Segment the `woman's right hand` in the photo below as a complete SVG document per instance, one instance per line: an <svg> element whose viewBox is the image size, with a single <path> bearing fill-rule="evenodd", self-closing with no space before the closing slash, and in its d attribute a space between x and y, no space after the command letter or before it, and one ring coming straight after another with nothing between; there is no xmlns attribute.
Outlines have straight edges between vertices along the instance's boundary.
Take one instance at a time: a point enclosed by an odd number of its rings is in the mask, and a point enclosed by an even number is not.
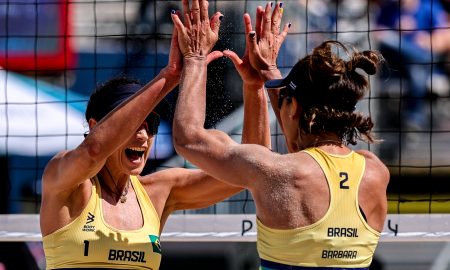
<svg viewBox="0 0 450 270"><path fill-rule="evenodd" d="M172 19L178 31L178 45L184 58L206 58L218 40L218 34L220 25L220 21L223 16L220 12L214 14L210 20L208 16L208 1L204 0L192 0L192 4L189 8L189 0L182 0L183 5L184 23L180 20L179 16L172 14Z"/></svg>
<svg viewBox="0 0 450 270"><path fill-rule="evenodd" d="M285 24L283 30L280 32L281 21L283 13L282 3L277 3L272 13L272 1L266 5L265 10L260 7L258 7L256 15L256 22L255 31L248 32L249 46L249 56L250 62L254 69L256 69L260 75L265 80L272 78L267 78L268 74L278 70L276 62L280 48L286 37L291 24Z"/></svg>
<svg viewBox="0 0 450 270"><path fill-rule="evenodd" d="M179 47L178 36L178 31L176 26L174 26L171 39L171 43L169 55L169 60L167 65L165 69L169 78L173 78L176 83L178 84L181 76L181 72L183 67L183 63L182 54ZM214 60L223 56L223 53L219 51L213 51L207 55L207 63L214 61ZM172 11L173 16L179 17L181 12L177 11ZM216 16L212 19L217 19Z"/></svg>

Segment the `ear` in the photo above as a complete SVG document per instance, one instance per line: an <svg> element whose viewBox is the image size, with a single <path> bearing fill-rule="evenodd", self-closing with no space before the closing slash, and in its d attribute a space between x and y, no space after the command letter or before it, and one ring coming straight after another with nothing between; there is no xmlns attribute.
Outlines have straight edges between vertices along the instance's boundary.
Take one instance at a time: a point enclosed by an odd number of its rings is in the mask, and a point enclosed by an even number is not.
<svg viewBox="0 0 450 270"><path fill-rule="evenodd" d="M91 130L97 123L97 122L94 118L90 118L88 122L89 126L89 130Z"/></svg>
<svg viewBox="0 0 450 270"><path fill-rule="evenodd" d="M294 119L298 119L300 117L302 110L301 106L297 100L296 98L292 98L292 102L291 103L289 115Z"/></svg>

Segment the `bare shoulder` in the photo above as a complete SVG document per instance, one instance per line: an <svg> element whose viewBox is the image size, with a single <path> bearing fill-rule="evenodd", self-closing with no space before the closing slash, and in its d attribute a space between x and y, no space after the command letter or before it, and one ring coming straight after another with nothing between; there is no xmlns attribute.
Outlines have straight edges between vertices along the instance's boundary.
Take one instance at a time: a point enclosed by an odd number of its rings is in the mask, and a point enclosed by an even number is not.
<svg viewBox="0 0 450 270"><path fill-rule="evenodd" d="M45 167L44 172L43 178L44 182L46 179L53 179L50 177L46 177L47 175L51 175L57 172L54 171L57 169L58 164L61 160L61 159L65 157L65 155L69 152L68 150L64 150L59 152L49 160L49 161Z"/></svg>
<svg viewBox="0 0 450 270"><path fill-rule="evenodd" d="M63 163L64 159L71 150L65 150L58 153L49 160L44 169L42 177L44 195L47 194L46 190L49 190L53 194L55 190L62 191L67 189L63 186L66 178L63 169L62 171ZM73 188L67 188L70 190Z"/></svg>
<svg viewBox="0 0 450 270"><path fill-rule="evenodd" d="M370 176L379 181L382 181L387 184L389 182L390 174L388 169L384 163L372 152L367 150L358 150L356 152L364 156L366 160L366 173L369 177Z"/></svg>

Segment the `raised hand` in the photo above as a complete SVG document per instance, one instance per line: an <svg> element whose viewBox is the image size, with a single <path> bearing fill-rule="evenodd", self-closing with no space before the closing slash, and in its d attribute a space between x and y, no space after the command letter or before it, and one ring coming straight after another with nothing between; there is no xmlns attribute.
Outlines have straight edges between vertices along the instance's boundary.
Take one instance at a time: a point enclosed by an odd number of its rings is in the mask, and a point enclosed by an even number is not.
<svg viewBox="0 0 450 270"><path fill-rule="evenodd" d="M223 15L219 12L215 13L209 20L208 9L209 2L205 0L192 0L191 8L189 6L189 0L182 0L183 10L184 24L176 14L172 14L172 19L177 29L178 35L178 44L181 52L184 58L195 57L207 57L210 52L218 40L218 35L220 24L220 20ZM217 54L213 54L213 58L217 56Z"/></svg>
<svg viewBox="0 0 450 270"><path fill-rule="evenodd" d="M285 24L282 31L280 33L282 14L283 14L282 3L277 3L272 13L272 1L266 5L265 10L262 10L262 8L258 7L256 17L256 25L255 27L256 31L252 31L247 35L250 40L249 49L249 58L252 65L260 74L265 71L276 70L277 68L276 62L279 51L287 35L290 24Z"/></svg>
<svg viewBox="0 0 450 270"><path fill-rule="evenodd" d="M244 14L244 21L246 37L246 46L245 53L241 59L234 51L228 50L223 51L224 56L228 57L233 63L240 76L244 83L250 85L258 87L263 85L264 83L256 69L251 66L249 56L249 49L250 39L248 35L252 30L251 18L248 14Z"/></svg>

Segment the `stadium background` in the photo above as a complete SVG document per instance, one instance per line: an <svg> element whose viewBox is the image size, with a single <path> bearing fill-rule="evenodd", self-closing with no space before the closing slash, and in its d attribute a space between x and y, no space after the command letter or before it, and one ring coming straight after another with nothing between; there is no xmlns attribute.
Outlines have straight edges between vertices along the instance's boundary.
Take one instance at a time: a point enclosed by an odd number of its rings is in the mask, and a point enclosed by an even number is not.
<svg viewBox="0 0 450 270"><path fill-rule="evenodd" d="M80 142L87 127L83 115L89 94L96 85L116 75L126 74L147 82L166 64L172 26L169 14L172 9L181 9L180 1L122 0L1 0L0 5L0 159L0 210L2 214L34 214L39 212L41 174L47 162L57 151L73 148ZM429 61L417 63L394 57L379 76L371 78L371 91L358 108L372 116L376 121L375 132L383 142L378 145L361 144L357 148L367 148L377 153L389 167L392 177L389 187L389 212L393 214L425 213L430 215L450 213L450 198L449 175L450 125L448 67L447 50L434 52L433 37L429 37ZM393 33L391 43L400 48L407 47L399 37L406 33L441 31L441 36L448 35L445 27L412 28L406 24L391 28L379 24L380 7L387 3L394 4L393 14L401 14L400 3L405 4L411 0L289 0L284 2L284 22L292 22L290 33L281 50L278 65L284 74L301 57L323 40L334 39L350 43L359 49L383 49L380 33ZM254 242L185 242L162 242L165 253L161 269L257 269L257 257ZM240 139L242 112L241 80L228 60L221 59L209 65L206 126L225 130L236 139ZM450 262L441 255L450 252L447 242L429 241L409 243L385 241L380 244L376 256L379 264L372 269L449 269ZM216 50L231 49L242 55L244 48L242 16L247 11L253 16L257 5L265 5L265 1L242 1L218 0L210 2L210 10L220 10L225 16ZM171 123L177 92L175 89L160 107L163 123L145 172L176 166L191 167L189 163L175 154L171 142ZM6 268L10 259L29 258L42 268L44 264L40 242L0 242L0 260ZM209 208L192 211L183 211L175 214L254 214L254 206L249 192L244 192ZM410 92L411 79L403 71L404 66L419 66L428 68L426 88L423 95L413 97ZM420 104L421 126L406 121L409 103ZM275 151L286 152L281 135L272 116L272 142ZM421 0L430 7L430 18L438 16L435 9L441 3L444 11L448 4L443 0Z"/></svg>

